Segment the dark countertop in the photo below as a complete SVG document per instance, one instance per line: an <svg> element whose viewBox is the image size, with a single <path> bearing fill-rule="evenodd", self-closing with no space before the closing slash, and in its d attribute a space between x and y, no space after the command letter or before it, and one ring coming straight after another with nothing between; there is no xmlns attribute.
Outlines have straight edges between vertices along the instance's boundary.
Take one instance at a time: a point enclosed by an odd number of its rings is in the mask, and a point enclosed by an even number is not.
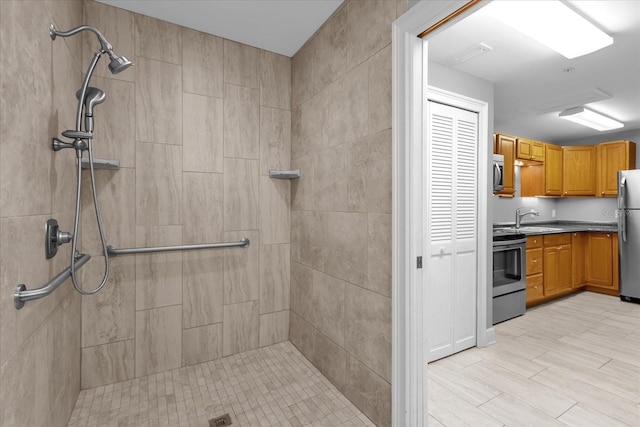
<svg viewBox="0 0 640 427"><path fill-rule="evenodd" d="M523 222L519 233L527 235L536 235L557 234L579 232L591 232L614 233L618 231L617 226L617 222L610 222L606 223L592 222L564 221L547 221L543 222ZM516 233L513 223L495 223L493 226L494 234L507 234ZM546 230L531 230L527 227L543 227L548 229ZM513 230L505 230L500 233L495 232L496 228L509 228ZM550 228L557 230L547 230Z"/></svg>

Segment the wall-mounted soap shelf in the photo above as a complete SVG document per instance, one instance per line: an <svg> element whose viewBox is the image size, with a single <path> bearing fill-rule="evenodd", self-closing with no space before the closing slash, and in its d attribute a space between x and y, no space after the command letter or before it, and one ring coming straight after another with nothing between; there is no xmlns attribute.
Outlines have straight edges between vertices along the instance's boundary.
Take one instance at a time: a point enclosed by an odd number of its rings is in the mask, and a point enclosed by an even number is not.
<svg viewBox="0 0 640 427"><path fill-rule="evenodd" d="M119 170L120 168L120 164L119 160L104 159L94 158L94 169L98 169ZM89 158L82 158L81 165L83 169L89 169Z"/></svg>
<svg viewBox="0 0 640 427"><path fill-rule="evenodd" d="M291 179L300 178L301 174L300 169L295 169L297 170L269 170L269 176L270 178L281 179Z"/></svg>

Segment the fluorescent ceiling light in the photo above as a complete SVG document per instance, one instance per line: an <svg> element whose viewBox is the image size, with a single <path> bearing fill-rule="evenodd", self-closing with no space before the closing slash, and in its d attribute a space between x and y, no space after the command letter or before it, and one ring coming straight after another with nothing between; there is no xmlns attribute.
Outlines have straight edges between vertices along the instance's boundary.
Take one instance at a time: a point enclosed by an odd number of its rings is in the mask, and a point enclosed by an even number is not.
<svg viewBox="0 0 640 427"><path fill-rule="evenodd" d="M467 61L478 56L493 50L491 47L484 43L479 43L479 44L460 52L449 59L449 63L462 63Z"/></svg>
<svg viewBox="0 0 640 427"><path fill-rule="evenodd" d="M599 131L603 131L621 128L625 125L624 124L615 120L595 112L584 107L575 107L562 111L559 115L559 117L579 124L585 126L595 129Z"/></svg>
<svg viewBox="0 0 640 427"><path fill-rule="evenodd" d="M556 0L532 1L493 1L485 8L488 13L506 24L554 50L569 59L588 54L612 44L614 39L605 33L566 5Z"/></svg>

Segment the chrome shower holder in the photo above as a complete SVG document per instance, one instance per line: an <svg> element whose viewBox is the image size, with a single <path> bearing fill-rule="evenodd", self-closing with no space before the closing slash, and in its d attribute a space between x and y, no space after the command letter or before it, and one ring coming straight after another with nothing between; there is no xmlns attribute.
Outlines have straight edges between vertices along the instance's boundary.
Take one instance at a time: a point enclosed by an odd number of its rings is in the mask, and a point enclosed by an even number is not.
<svg viewBox="0 0 640 427"><path fill-rule="evenodd" d="M58 223L56 219L50 218L52 219L47 220L45 226L45 253L46 259L50 259L56 255L59 247L65 243L69 243L72 239L72 233L61 231Z"/></svg>

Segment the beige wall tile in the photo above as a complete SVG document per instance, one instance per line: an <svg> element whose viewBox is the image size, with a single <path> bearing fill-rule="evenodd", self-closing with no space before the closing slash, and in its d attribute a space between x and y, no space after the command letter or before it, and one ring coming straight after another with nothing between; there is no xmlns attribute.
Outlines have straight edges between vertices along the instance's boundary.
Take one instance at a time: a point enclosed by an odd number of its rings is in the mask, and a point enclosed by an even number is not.
<svg viewBox="0 0 640 427"><path fill-rule="evenodd" d="M218 250L208 250L206 251L192 251L183 253L183 293L182 297L183 323L184 328L188 328L222 322L223 318L223 269L224 251Z"/></svg>
<svg viewBox="0 0 640 427"><path fill-rule="evenodd" d="M346 288L345 309L345 349L389 383L391 380L391 299L386 297L356 286L348 284Z"/></svg>
<svg viewBox="0 0 640 427"><path fill-rule="evenodd" d="M343 348L339 346L330 339L317 330L314 330L314 349L315 349L313 361L314 365L342 392L344 392L346 372L346 368L347 354Z"/></svg>
<svg viewBox="0 0 640 427"><path fill-rule="evenodd" d="M313 360L315 356L314 345L314 330L313 326L295 313L291 312L290 319L290 330L289 339L308 359Z"/></svg>
<svg viewBox="0 0 640 427"><path fill-rule="evenodd" d="M225 83L257 89L259 89L259 49L250 46L225 39L224 42L224 79Z"/></svg>
<svg viewBox="0 0 640 427"><path fill-rule="evenodd" d="M392 254L391 241L391 221L392 219L390 214L376 214L370 213L368 216L368 272L367 281L365 287L384 296L391 297L392 286L391 271L391 258Z"/></svg>
<svg viewBox="0 0 640 427"><path fill-rule="evenodd" d="M133 62L135 55L135 24L134 13L118 8L102 4L95 1L87 1L83 3L85 24L94 26L100 30L113 46L116 55L124 56ZM134 70L130 68L117 74L111 74L107 67L108 59L104 57L96 68L94 76L107 77L120 80L134 81ZM93 55L100 47L99 42L93 34L86 32L83 35L83 64L89 64Z"/></svg>
<svg viewBox="0 0 640 427"><path fill-rule="evenodd" d="M391 25L396 17L396 0L376 0L374 1L351 1L347 3L347 69L351 69L364 61L376 52L391 42Z"/></svg>
<svg viewBox="0 0 640 427"><path fill-rule="evenodd" d="M222 356L222 343L223 339L222 322L216 324L193 328L183 330L183 349L182 364L183 366L196 364L217 359Z"/></svg>
<svg viewBox="0 0 640 427"><path fill-rule="evenodd" d="M301 175L299 179L292 180L291 185L291 208L297 210L313 210L314 206L314 184L315 178L314 159L314 155L308 155L292 160L292 169L300 169Z"/></svg>
<svg viewBox="0 0 640 427"><path fill-rule="evenodd" d="M291 310L301 317L309 322L313 322L313 281L314 271L310 268L298 263L294 262L291 269L291 294L290 298Z"/></svg>
<svg viewBox="0 0 640 427"><path fill-rule="evenodd" d="M219 174L195 173L183 173L183 202L182 206L183 216L183 244L204 243L216 243L221 241L223 236L223 220L222 216L223 198L223 176Z"/></svg>
<svg viewBox="0 0 640 427"><path fill-rule="evenodd" d="M135 247L135 213L136 205L135 190L135 180L136 174L135 169L122 168L116 171L104 170L95 172L98 199L105 237L107 244L122 248ZM94 208L90 177L88 173L84 173L82 184L82 205L81 232L82 252L94 255L103 255L103 250L100 239ZM65 190L73 193L69 187Z"/></svg>
<svg viewBox="0 0 640 427"><path fill-rule="evenodd" d="M349 170L348 169L348 145L344 144L319 152L314 158L314 206L316 210L331 211L347 211L347 190Z"/></svg>
<svg viewBox="0 0 640 427"><path fill-rule="evenodd" d="M124 257L110 258L110 270L109 279L102 289L92 296L83 298L82 305L82 347L88 347L135 338L135 319L134 315L136 295L135 276L135 257ZM104 275L104 257L94 257L81 269L82 285L85 290L95 289L101 281Z"/></svg>
<svg viewBox="0 0 640 427"><path fill-rule="evenodd" d="M399 17L405 13L408 10L409 6L409 1L407 0L396 0L396 16Z"/></svg>
<svg viewBox="0 0 640 427"><path fill-rule="evenodd" d="M260 177L261 219L261 242L265 244L289 243L290 239L290 203L291 185L289 180L272 179L267 176Z"/></svg>
<svg viewBox="0 0 640 427"><path fill-rule="evenodd" d="M136 310L141 310L160 307L170 306L182 303L182 257L180 252L169 252L144 255L136 255ZM182 226L165 226L145 227L137 226L136 247L143 247L173 245L178 245L182 243Z"/></svg>
<svg viewBox="0 0 640 427"><path fill-rule="evenodd" d="M181 27L168 22L142 15L136 13L135 18L135 52L136 56L142 57L175 64L182 64L182 34Z"/></svg>
<svg viewBox="0 0 640 427"><path fill-rule="evenodd" d="M259 62L260 72L260 105L286 110L291 110L291 58L263 50L260 50Z"/></svg>
<svg viewBox="0 0 640 427"><path fill-rule="evenodd" d="M209 34L189 29L182 27L183 49L182 53L183 59L183 90L190 93L204 95L217 98L223 98L224 94L223 84L224 84L223 72L224 50L223 39Z"/></svg>
<svg viewBox="0 0 640 427"><path fill-rule="evenodd" d="M378 426L383 427L391 426L391 387L389 383L385 381L351 355L348 355L347 360L346 381L344 393L347 398L352 402L370 419Z"/></svg>
<svg viewBox="0 0 640 427"><path fill-rule="evenodd" d="M140 57L136 57L135 76L136 128L136 141L152 142L178 145L182 144L182 67L176 65Z"/></svg>
<svg viewBox="0 0 640 427"><path fill-rule="evenodd" d="M263 244L260 248L260 313L262 314L287 310L290 308L290 248L289 244L267 245Z"/></svg>
<svg viewBox="0 0 640 427"><path fill-rule="evenodd" d="M259 342L259 330L260 326L259 301L249 301L243 303L228 305L224 305L223 340L223 355L226 356L248 350L258 348Z"/></svg>
<svg viewBox="0 0 640 427"><path fill-rule="evenodd" d="M369 72L369 83L368 108L369 116L368 120L369 124L369 133L373 133L391 128L392 113L391 109L392 97L392 87L391 46L390 44L372 56L368 62Z"/></svg>
<svg viewBox="0 0 640 427"><path fill-rule="evenodd" d="M260 272L259 261L260 253L260 241L258 232L252 231L243 231L239 232L226 232L223 240L227 242L238 241L243 237L250 238L250 246L224 249L224 305L259 299L260 292L259 288Z"/></svg>
<svg viewBox="0 0 640 427"><path fill-rule="evenodd" d="M45 4L51 17L51 22L55 24L57 29L67 30L86 23L83 17L84 8L80 1L76 0L55 1L47 0ZM83 63L82 58L83 52L82 37L65 38L65 42L73 55L74 70L79 72L79 64Z"/></svg>
<svg viewBox="0 0 640 427"><path fill-rule="evenodd" d="M366 137L351 145L349 151L348 210L363 212L391 213L391 196L392 164L391 151L392 147L391 132L388 130Z"/></svg>
<svg viewBox="0 0 640 427"><path fill-rule="evenodd" d="M320 272L314 270L313 275L313 323L315 327L341 347L345 347L345 282Z"/></svg>
<svg viewBox="0 0 640 427"><path fill-rule="evenodd" d="M316 211L299 211L299 262L303 264L319 270L324 271L329 256L328 252L329 226L329 213Z"/></svg>
<svg viewBox="0 0 640 427"><path fill-rule="evenodd" d="M56 59L52 64L51 76L52 78L52 107L48 113L53 115L62 128L62 130L75 129L76 121L76 110L78 101L75 94L82 82L84 76L79 70L78 66L79 62L75 55L81 54L81 39L76 37L72 44L69 38L66 39L58 38L56 43L52 44L51 48ZM96 86L102 88L97 82L99 78L97 78L91 81L92 86ZM65 157L70 158L70 164L75 156L67 154ZM73 51L71 46L78 48L78 51ZM72 151L67 150L68 154Z"/></svg>
<svg viewBox="0 0 640 427"><path fill-rule="evenodd" d="M135 368L136 378L150 374L180 367L181 363L181 341L182 337L181 310L179 305L140 311L136 312Z"/></svg>
<svg viewBox="0 0 640 427"><path fill-rule="evenodd" d="M135 359L135 349L134 340L132 339L82 349L82 376L81 385L82 389L129 380L134 378Z"/></svg>
<svg viewBox="0 0 640 427"><path fill-rule="evenodd" d="M260 152L259 134L260 126L259 90L226 84L225 88L224 111L224 156L229 157L249 159L258 159Z"/></svg>
<svg viewBox="0 0 640 427"><path fill-rule="evenodd" d="M223 173L224 147L223 129L224 125L223 118L223 100L214 98L184 93L183 98L183 167L184 171Z"/></svg>
<svg viewBox="0 0 640 427"><path fill-rule="evenodd" d="M270 169L282 170L286 170L290 169L291 155L291 112L273 108L261 107L260 112L260 175L268 175Z"/></svg>
<svg viewBox="0 0 640 427"><path fill-rule="evenodd" d="M259 203L260 199L259 192L260 183L259 178L259 160L232 159L224 159L224 227L225 231L241 230L254 230L259 228Z"/></svg>
<svg viewBox="0 0 640 427"><path fill-rule="evenodd" d="M93 145L94 157L99 158L119 160L121 168L135 168L135 141L136 135L135 96L134 83L120 81L109 78L93 77L91 84L103 90L106 95L106 101L95 108L94 115L95 136ZM71 126L76 126L73 122Z"/></svg>
<svg viewBox="0 0 640 427"><path fill-rule="evenodd" d="M260 315L260 325L259 346L262 347L267 346L288 340L289 336L289 321L290 313L288 309L284 311L276 312Z"/></svg>
<svg viewBox="0 0 640 427"><path fill-rule="evenodd" d="M314 72L313 76L316 90L321 91L340 77L345 74L347 65L346 56L346 46L347 42L346 35L346 26L347 20L346 7L340 7L334 14L323 26L320 30L314 37L313 42L315 46L313 62L314 66Z"/></svg>
<svg viewBox="0 0 640 427"><path fill-rule="evenodd" d="M316 92L314 85L314 55L315 46L311 40L300 50L296 53L292 59L291 83L292 105L292 109L299 106L311 98Z"/></svg>
<svg viewBox="0 0 640 427"><path fill-rule="evenodd" d="M300 235L301 211L291 211L291 250L291 260L295 262L300 262L300 250L301 242Z"/></svg>
<svg viewBox="0 0 640 427"><path fill-rule="evenodd" d="M181 167L182 147L169 145L142 143L136 143L136 224L145 226L182 224L182 172Z"/></svg>
<svg viewBox="0 0 640 427"><path fill-rule="evenodd" d="M350 142L367 134L368 128L369 107L368 92L368 64L365 63L352 70L327 89L328 93L326 126L322 129L323 133L324 145L328 147L339 145L345 142Z"/></svg>
<svg viewBox="0 0 640 427"><path fill-rule="evenodd" d="M331 212L328 216L327 259L326 271L334 276L355 284L361 285L365 283L367 276L367 214Z"/></svg>

